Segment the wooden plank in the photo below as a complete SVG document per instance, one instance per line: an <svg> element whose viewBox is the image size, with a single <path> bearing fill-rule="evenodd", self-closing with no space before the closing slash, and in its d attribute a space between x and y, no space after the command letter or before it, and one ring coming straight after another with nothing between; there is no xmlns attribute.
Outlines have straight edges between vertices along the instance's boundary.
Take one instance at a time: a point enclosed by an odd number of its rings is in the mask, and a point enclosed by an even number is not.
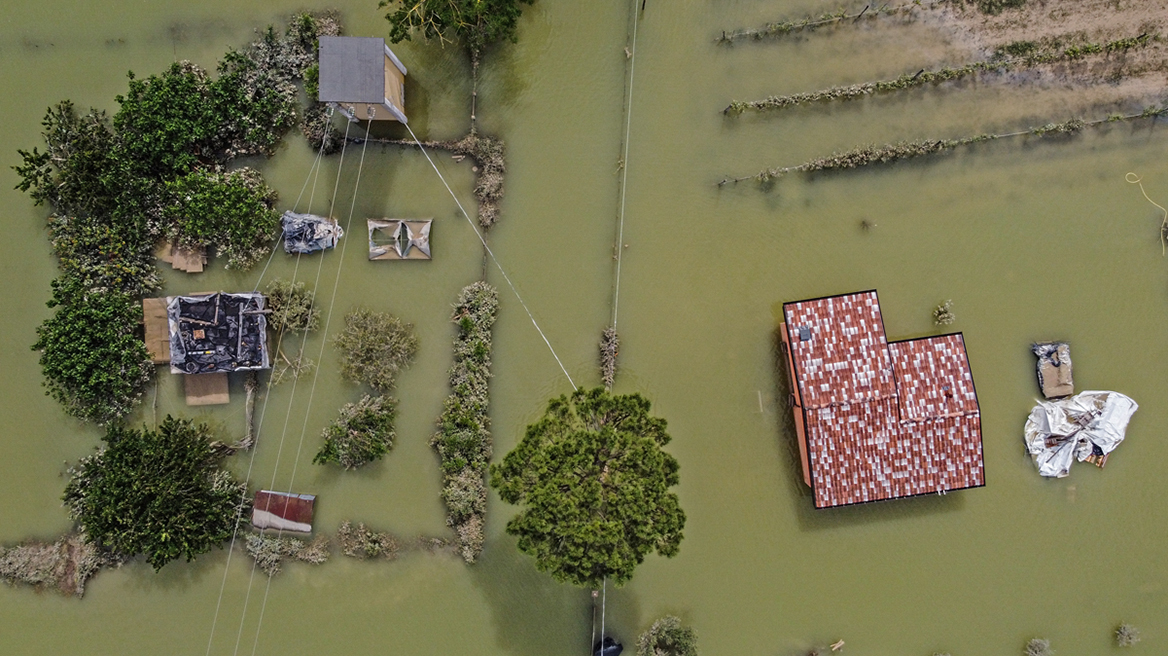
<svg viewBox="0 0 1168 656"><path fill-rule="evenodd" d="M226 404L230 402L228 373L224 372L205 374L183 374L187 406L195 406Z"/></svg>
<svg viewBox="0 0 1168 656"><path fill-rule="evenodd" d="M143 314L145 333L145 344L153 364L168 364L171 358L170 351L169 330L167 316L167 300L165 296L160 298L147 298L142 300Z"/></svg>

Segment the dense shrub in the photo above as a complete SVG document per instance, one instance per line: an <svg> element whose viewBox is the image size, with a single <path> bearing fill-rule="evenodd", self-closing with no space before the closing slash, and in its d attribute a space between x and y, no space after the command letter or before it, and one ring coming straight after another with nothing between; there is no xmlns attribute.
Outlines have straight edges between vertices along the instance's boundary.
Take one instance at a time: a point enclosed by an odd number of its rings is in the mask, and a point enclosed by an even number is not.
<svg viewBox="0 0 1168 656"><path fill-rule="evenodd" d="M66 279L53 282L53 298L47 305L57 309L53 316L45 320L37 330L38 339L32 348L41 352L40 361L48 394L63 405L68 414L104 425L124 417L137 403L153 371L144 343L135 331L142 316L141 306L135 299L118 292L96 292L79 287Z"/></svg>
<svg viewBox="0 0 1168 656"><path fill-rule="evenodd" d="M395 435L393 424L396 417L396 401L390 397L365 395L357 404L346 404L341 410L337 419L323 431L324 444L312 461L317 464L337 463L347 469L353 469L381 458L391 449Z"/></svg>
<svg viewBox="0 0 1168 656"><path fill-rule="evenodd" d="M268 325L278 332L288 331L295 333L315 330L319 324L320 311L314 307L314 293L306 287L304 282L293 282L282 279L276 279L269 284L266 291L267 307L272 311L268 318Z"/></svg>
<svg viewBox="0 0 1168 656"><path fill-rule="evenodd" d="M102 549L128 558L141 554L156 569L177 558L185 557L188 561L229 539L243 510L241 503L245 486L218 465L222 455L212 448L207 427L168 416L157 429L112 426L105 438L106 446L70 470L71 478L63 497L72 518L78 522L92 541Z"/></svg>
<svg viewBox="0 0 1168 656"><path fill-rule="evenodd" d="M460 553L467 562L473 562L481 551L483 542L483 520L486 504L486 488L484 480L491 454L491 438L488 412L491 357L491 331L497 312L498 302L496 289L481 280L462 289L452 317L459 329L454 343L454 362L449 375L452 392L445 402L438 433L430 441L440 455L444 477L443 499L448 509L447 523L457 533Z"/></svg>
<svg viewBox="0 0 1168 656"><path fill-rule="evenodd" d="M345 316L345 329L333 339L341 355L341 372L344 377L356 383L364 383L381 392L391 389L394 385L397 374L409 365L418 347L418 341L412 326L387 313L371 311L365 308L357 308Z"/></svg>

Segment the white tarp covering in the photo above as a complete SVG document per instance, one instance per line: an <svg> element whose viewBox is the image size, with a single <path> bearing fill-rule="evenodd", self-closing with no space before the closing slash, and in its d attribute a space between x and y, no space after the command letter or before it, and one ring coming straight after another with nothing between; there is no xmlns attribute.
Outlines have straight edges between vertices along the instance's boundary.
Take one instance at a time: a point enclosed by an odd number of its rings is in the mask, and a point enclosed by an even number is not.
<svg viewBox="0 0 1168 656"><path fill-rule="evenodd" d="M1127 425L1138 406L1132 399L1120 393L1109 391L1085 391L1070 398L1048 402L1040 402L1031 412L1024 429L1024 438L1029 452L1034 459L1041 475L1049 477L1066 477L1075 458L1082 462L1092 455L1107 456L1123 441Z"/></svg>

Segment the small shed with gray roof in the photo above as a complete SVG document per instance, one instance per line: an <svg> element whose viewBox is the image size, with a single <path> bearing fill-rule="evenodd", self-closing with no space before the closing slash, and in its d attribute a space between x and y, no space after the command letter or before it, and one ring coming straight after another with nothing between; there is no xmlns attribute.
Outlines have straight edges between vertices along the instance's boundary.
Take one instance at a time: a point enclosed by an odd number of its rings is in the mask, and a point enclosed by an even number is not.
<svg viewBox="0 0 1168 656"><path fill-rule="evenodd" d="M406 124L407 118L404 109L404 85L407 69L385 43L384 38L368 37L319 37L319 86L318 99L329 104L352 120L394 120Z"/></svg>

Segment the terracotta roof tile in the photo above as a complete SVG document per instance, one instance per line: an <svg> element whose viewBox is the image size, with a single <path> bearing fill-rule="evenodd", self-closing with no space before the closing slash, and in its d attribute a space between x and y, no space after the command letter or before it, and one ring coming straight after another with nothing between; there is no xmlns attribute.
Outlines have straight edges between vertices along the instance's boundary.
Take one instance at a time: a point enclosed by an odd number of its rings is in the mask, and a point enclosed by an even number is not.
<svg viewBox="0 0 1168 656"><path fill-rule="evenodd" d="M891 354L900 401L901 416L908 421L960 415L978 411L977 399L962 337L958 334L890 343L889 348Z"/></svg>
<svg viewBox="0 0 1168 656"><path fill-rule="evenodd" d="M837 297L787 304L784 309L800 391L805 407L816 408L838 403L854 403L895 395L895 389L878 300L875 292L864 292Z"/></svg>
<svg viewBox="0 0 1168 656"><path fill-rule="evenodd" d="M784 305L791 355L803 405L795 410L805 414L804 434L816 508L821 508L948 491L985 485L979 408L963 340L960 334L891 343L886 342L876 293L867 292Z"/></svg>

